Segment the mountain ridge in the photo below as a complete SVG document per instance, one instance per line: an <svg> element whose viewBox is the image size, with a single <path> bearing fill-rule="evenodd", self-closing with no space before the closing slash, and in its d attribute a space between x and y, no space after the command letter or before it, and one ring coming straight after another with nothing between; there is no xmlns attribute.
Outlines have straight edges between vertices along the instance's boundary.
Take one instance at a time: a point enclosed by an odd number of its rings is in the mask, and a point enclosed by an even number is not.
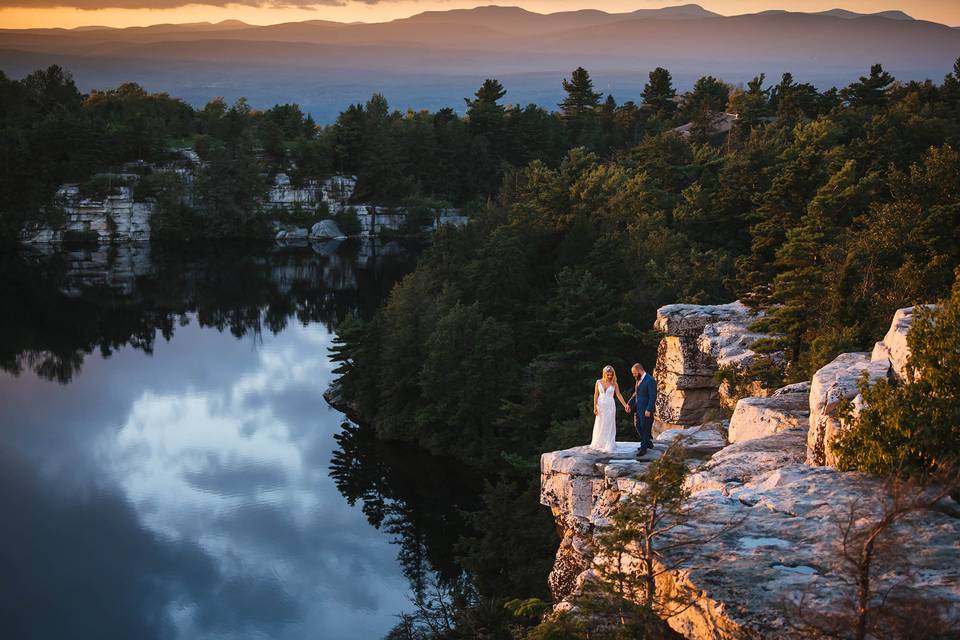
<svg viewBox="0 0 960 640"><path fill-rule="evenodd" d="M590 70L598 90L635 101L649 71L658 66L670 69L679 90L689 88L698 76L712 75L732 84L745 84L761 72L773 83L784 71L824 89L849 84L879 62L902 81L943 78L960 54L960 30L937 23L876 14L771 12L726 16L709 13L696 4L616 14L591 9L542 14L515 7L490 6L464 10L428 12L388 22L350 24L316 19L257 26L238 21L108 29L0 30L0 69L13 78L51 64L64 64L84 90L135 81L151 90L186 96L195 104L219 95L229 99L244 95L256 106L298 100L321 121L337 114L350 103L367 99L373 92L384 92L403 106L431 107L460 105L484 78L524 77L509 89L508 102L554 105L562 98L561 78L579 65Z"/></svg>

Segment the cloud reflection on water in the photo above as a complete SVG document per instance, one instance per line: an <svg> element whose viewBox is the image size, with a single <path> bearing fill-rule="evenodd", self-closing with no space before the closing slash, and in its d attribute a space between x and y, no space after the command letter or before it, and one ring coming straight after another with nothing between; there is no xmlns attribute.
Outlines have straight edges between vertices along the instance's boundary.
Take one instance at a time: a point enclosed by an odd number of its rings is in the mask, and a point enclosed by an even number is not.
<svg viewBox="0 0 960 640"><path fill-rule="evenodd" d="M172 342L159 345L152 359L130 358L126 348L105 361L92 356L75 385L97 375L96 393L78 396L67 387L50 386L49 403L68 401L70 405L46 411L52 416L75 415L71 423L95 422L85 431L93 441L57 454L68 464L89 468L97 491L72 493L37 475L27 462L20 482L34 482L35 505L31 527L60 522L65 530L50 533L43 546L61 546L56 556L64 567L37 568L41 554L25 554L22 569L54 581L83 576L91 593L72 597L79 608L85 597L125 607L125 625L102 627L100 637L169 637L372 638L384 635L398 612L407 608L407 587L386 534L370 528L359 508L348 506L330 479L327 468L341 416L327 408L321 396L332 374L327 352L331 337L320 325L294 326L255 345L191 325L180 330ZM111 518L64 521L58 513L90 514L109 507ZM115 556L115 571L99 566L112 552L134 544L139 548ZM29 451L30 432L21 430L18 450ZM0 529L0 540L28 536L26 529L15 536ZM49 424L40 433L56 433L58 425ZM84 609L92 621L98 614Z"/></svg>

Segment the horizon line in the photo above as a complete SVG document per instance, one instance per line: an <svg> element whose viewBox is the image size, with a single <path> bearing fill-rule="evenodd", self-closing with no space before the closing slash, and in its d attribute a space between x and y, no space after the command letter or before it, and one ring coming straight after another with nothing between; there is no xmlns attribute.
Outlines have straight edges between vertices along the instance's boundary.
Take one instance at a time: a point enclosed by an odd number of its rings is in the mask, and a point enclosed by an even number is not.
<svg viewBox="0 0 960 640"><path fill-rule="evenodd" d="M5 31L25 31L58 30L66 31L103 30L119 31L164 26L178 27L197 25L205 25L216 26L231 23L248 27L268 27L289 24L301 24L317 22L335 24L343 26L385 24L406 20L421 15L472 11L490 8L515 9L531 14L545 16L583 12L601 13L612 16L628 16L639 11L653 11L689 7L695 7L716 15L692 19L730 18L766 14L820 15L828 17L830 11L845 11L863 18L876 17L883 18L884 14L901 13L912 21L936 24L953 29L960 29L960 25L955 25L914 17L902 9L888 9L867 14L837 6L821 11L799 11L783 9L768 9L752 12L725 14L721 12L707 9L698 3L683 3L681 4L667 4L657 7L641 8L631 11L615 12L587 7L549 12L534 11L515 4L480 4L470 7L457 7L443 10L433 9L418 11L405 16L379 21L342 21L330 19L310 19L260 23L232 18L228 18L218 21L157 22L123 26L112 26L100 24L87 24L70 27L49 26L45 27L0 28L0 32Z"/></svg>

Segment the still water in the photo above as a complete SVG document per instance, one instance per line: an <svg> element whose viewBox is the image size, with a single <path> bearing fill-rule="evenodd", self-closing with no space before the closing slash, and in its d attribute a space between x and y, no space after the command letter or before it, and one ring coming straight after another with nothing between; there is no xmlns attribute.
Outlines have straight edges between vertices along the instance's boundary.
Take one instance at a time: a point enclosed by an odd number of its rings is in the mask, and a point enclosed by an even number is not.
<svg viewBox="0 0 960 640"><path fill-rule="evenodd" d="M355 442L341 427L345 416L327 406L322 395L334 376L328 352L336 323L349 316L368 316L411 261L394 247L344 246L293 250L221 248L188 255L139 246L3 256L3 344L0 350L0 621L3 638L84 638L380 638L396 623L396 615L410 609L411 567L398 561L398 550L421 549L424 539L450 522L420 523L388 483L391 463L373 449L388 449L402 461L422 454Z"/></svg>

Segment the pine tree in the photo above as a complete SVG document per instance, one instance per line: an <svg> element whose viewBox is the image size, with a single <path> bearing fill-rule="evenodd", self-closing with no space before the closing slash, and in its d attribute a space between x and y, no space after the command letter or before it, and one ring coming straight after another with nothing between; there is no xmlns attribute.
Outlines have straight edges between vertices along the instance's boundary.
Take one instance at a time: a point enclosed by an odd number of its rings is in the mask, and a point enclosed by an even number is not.
<svg viewBox="0 0 960 640"><path fill-rule="evenodd" d="M861 76L858 82L853 83L840 92L841 97L852 107L875 107L884 105L888 100L890 90L895 80L893 76L884 70L880 64L871 65L870 73L868 77Z"/></svg>
<svg viewBox="0 0 960 640"><path fill-rule="evenodd" d="M655 111L657 115L668 117L676 111L676 91L672 84L672 77L668 70L658 67L649 73L649 81L644 87L642 94L644 105Z"/></svg>
<svg viewBox="0 0 960 640"><path fill-rule="evenodd" d="M564 79L562 84L567 96L560 105L561 115L565 120L572 121L582 120L586 116L592 113L599 105L602 94L594 91L592 79L584 68L579 67L572 72L570 80Z"/></svg>
<svg viewBox="0 0 960 640"><path fill-rule="evenodd" d="M692 91L684 96L684 117L691 119L704 110L715 112L725 111L730 95L730 86L713 76L704 76L697 80Z"/></svg>
<svg viewBox="0 0 960 640"><path fill-rule="evenodd" d="M560 104L562 118L568 129L573 146L585 145L589 146L596 134L597 112L602 94L593 91L593 83L587 71L579 66L572 74L570 80L563 79L563 87L567 94L566 98Z"/></svg>

